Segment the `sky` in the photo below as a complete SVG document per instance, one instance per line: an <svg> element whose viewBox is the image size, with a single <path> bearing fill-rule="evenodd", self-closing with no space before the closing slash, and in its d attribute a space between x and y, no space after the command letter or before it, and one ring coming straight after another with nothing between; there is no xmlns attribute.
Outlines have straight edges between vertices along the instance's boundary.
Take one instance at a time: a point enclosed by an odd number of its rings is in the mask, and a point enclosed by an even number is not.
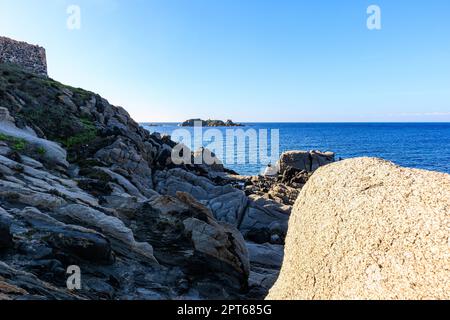
<svg viewBox="0 0 450 320"><path fill-rule="evenodd" d="M48 0L0 0L0 35L44 46L47 51L49 74L55 80L101 94L113 104L123 106L135 120L142 122L177 122L192 118L230 119L240 122L311 122L450 121L450 0L315 0ZM381 10L381 30L369 30L367 8L376 4ZM72 4L80 8L80 29L69 28L67 22L73 22L73 11L67 11Z"/></svg>

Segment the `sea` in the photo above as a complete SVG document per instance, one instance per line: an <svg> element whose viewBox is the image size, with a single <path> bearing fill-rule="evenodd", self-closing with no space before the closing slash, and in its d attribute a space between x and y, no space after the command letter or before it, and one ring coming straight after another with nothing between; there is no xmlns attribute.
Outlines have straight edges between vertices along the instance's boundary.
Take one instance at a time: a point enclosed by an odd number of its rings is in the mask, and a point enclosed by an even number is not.
<svg viewBox="0 0 450 320"><path fill-rule="evenodd" d="M214 128L213 135L221 132L225 138L228 130L241 130L254 133L267 132L268 139L267 154L270 155L272 133L279 136L272 141L278 141L278 153L293 150L311 150L332 151L336 153L336 159L345 159L365 156L383 158L401 166L450 173L450 123L244 123L242 128ZM235 155L235 161L225 161L225 166L243 175L259 175L267 166L269 161L252 161L249 156L245 162L236 160L239 155ZM149 131L172 136L179 136L180 131L175 130L183 129L194 136L194 128L180 128L177 123L142 123L141 125ZM198 135L193 140L207 148L213 140L205 139L204 135ZM244 152L248 154L258 153L258 149L248 143L245 149L237 152ZM201 128L203 134L211 128ZM179 142L184 140L180 138L175 140Z"/></svg>

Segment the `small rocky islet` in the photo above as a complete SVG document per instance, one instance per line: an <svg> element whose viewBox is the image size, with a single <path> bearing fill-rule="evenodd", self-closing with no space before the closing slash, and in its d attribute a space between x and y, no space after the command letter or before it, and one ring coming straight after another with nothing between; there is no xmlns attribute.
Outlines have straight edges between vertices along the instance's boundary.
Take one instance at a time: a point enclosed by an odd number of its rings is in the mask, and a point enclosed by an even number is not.
<svg viewBox="0 0 450 320"><path fill-rule="evenodd" d="M197 126L208 127L241 127L244 125L236 123L231 120L221 121L223 120L211 120L193 119L189 119L178 125L181 127L193 127Z"/></svg>

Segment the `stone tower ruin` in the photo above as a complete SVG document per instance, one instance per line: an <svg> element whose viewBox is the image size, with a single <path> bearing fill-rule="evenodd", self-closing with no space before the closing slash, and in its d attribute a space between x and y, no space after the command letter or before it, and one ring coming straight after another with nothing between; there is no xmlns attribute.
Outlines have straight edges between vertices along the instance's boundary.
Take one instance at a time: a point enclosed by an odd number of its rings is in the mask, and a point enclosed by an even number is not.
<svg viewBox="0 0 450 320"><path fill-rule="evenodd" d="M46 52L44 48L36 45L32 45L25 42L16 41L5 37L0 37L0 63L8 63L20 66L27 71L44 76L48 76L47 69Z"/></svg>

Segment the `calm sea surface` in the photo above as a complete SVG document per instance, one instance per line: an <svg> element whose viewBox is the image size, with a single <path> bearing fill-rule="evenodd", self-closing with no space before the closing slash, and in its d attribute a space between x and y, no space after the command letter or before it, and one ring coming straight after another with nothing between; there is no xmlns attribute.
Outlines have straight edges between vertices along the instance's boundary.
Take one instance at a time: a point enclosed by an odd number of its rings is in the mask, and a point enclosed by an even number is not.
<svg viewBox="0 0 450 320"><path fill-rule="evenodd" d="M338 158L349 158L367 156L384 158L402 166L425 169L450 173L450 123L248 123L242 130L279 129L280 152L291 150L313 150L332 151L336 152ZM244 164L226 164L226 166L244 175L258 175L267 163L252 164L248 162ZM174 123L159 124L152 126L142 124L148 131L172 135L173 131L180 128ZM216 128L225 133L228 128ZM257 152L257 150L250 150L248 146L246 152ZM182 128L188 130L193 134L193 128ZM209 142L204 140L202 145L206 146Z"/></svg>

